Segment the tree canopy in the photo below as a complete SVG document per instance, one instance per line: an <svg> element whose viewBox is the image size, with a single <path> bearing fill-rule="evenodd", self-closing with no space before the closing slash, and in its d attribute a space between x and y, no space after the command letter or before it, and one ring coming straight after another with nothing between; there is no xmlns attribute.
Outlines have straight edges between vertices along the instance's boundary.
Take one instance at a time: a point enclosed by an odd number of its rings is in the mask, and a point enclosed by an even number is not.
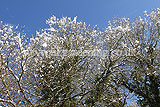
<svg viewBox="0 0 160 107"><path fill-rule="evenodd" d="M87 107L91 106L114 107L135 106L150 107L160 107L160 8L151 11L150 13L144 12L144 17L138 17L131 21L130 19L125 17L121 18L114 18L114 20L108 22L108 27L103 30L100 29L96 26L92 27L81 21L77 21L77 16L73 20L69 17L63 17L59 19L53 16L45 22L49 27L36 32L35 36L31 38L27 38L27 36L23 30L17 26L16 27L1 23L0 26L0 106L11 106L15 107L24 106L35 106L39 107L47 106L68 107L81 106Z"/></svg>

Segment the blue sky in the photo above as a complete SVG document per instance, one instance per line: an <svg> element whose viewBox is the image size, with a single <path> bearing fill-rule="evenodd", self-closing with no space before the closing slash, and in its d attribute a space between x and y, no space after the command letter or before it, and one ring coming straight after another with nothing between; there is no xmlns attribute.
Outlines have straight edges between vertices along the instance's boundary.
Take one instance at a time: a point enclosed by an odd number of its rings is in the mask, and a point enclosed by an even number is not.
<svg viewBox="0 0 160 107"><path fill-rule="evenodd" d="M35 31L46 27L45 21L53 15L58 16L56 17L68 16L74 18L72 17L78 16L78 20L85 21L87 24L96 25L96 24L101 28L107 27L108 21L112 19L112 18L116 16L121 17L125 16L131 18L133 18L140 15L143 15L144 10L150 11L152 9L156 8L160 8L160 0L0 0L0 5L1 3L0 10L0 20L1 20L5 23L10 23L8 24L16 25L25 26L25 32L29 35L27 36L31 36L31 34L35 34Z"/></svg>

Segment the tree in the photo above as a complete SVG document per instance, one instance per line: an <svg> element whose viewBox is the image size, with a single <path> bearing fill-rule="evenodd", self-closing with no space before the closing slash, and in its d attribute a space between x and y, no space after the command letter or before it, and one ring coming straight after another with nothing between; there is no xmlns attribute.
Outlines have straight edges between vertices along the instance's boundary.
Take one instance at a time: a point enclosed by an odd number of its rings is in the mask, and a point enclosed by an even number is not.
<svg viewBox="0 0 160 107"><path fill-rule="evenodd" d="M157 10L153 10L150 14L144 13L146 14L146 18L142 19L140 16L135 22L130 23L131 30L129 34L127 34L128 38L126 42L127 47L133 52L133 54L127 55L124 56L123 62L127 63L123 66L123 72L120 73L120 84L121 84L127 88L130 92L135 94L138 98L138 103L142 106L147 106L156 107L160 106L160 84L159 75L160 71L159 61L160 55L159 51L160 33L160 9L155 9Z"/></svg>
<svg viewBox="0 0 160 107"><path fill-rule="evenodd" d="M42 30L42 32L37 32L37 38L32 42L32 46L38 51L36 53L38 56L37 64L36 64L40 74L42 83L43 84L42 95L43 96L41 100L43 102L42 105L46 104L51 106L55 105L59 106L63 105L64 106L79 105L84 105L86 104L91 106L100 105L95 103L103 102L105 106L108 102L113 102L108 100L112 98L105 98L110 96L103 95L105 90L105 94L106 93L114 94L109 88L105 86L104 82L100 82L104 77L106 82L110 80L109 77L111 73L108 69L112 67L114 64L109 66L109 61L104 67L104 62L107 58L102 59L100 56L92 55L88 52L90 51L99 49L103 49L100 36L103 33L97 29L96 26L92 29L83 22L76 22L76 16L73 21L70 18L64 17L61 20L53 16L47 22L49 25L49 29ZM98 87L104 88L102 92ZM43 55L39 55L43 53ZM106 99L103 101L101 100Z"/></svg>
<svg viewBox="0 0 160 107"><path fill-rule="evenodd" d="M77 16L72 20L68 17L64 17L59 19L53 16L45 22L49 25L49 28L43 29L41 31L37 31L36 36L29 39L25 38L25 33L17 27L15 29L11 26L1 24L0 33L0 46L1 50L0 65L0 105L5 106L59 106L57 107L66 106L97 106L120 107L131 104L131 106L135 105L155 107L160 106L160 64L160 45L159 41L160 31L160 9L155 9L149 14L145 13L145 18L139 17L132 21L128 18L116 18L108 23L108 26L103 32L96 26L92 28L84 22L81 21L77 22Z"/></svg>
<svg viewBox="0 0 160 107"><path fill-rule="evenodd" d="M0 31L0 105L3 106L23 106L34 105L35 101L36 103L35 97L37 97L39 96L36 91L35 87L39 84L36 83L38 83L35 77L36 76L34 71L32 71L31 73L30 68L26 67L31 64L32 65L33 65L31 59L29 59L33 57L32 54L29 54L30 49L28 48L31 48L27 46L28 44L28 40L24 38L25 35L23 31L19 32L18 31L18 27L14 28L13 27L6 24L3 25L1 22Z"/></svg>

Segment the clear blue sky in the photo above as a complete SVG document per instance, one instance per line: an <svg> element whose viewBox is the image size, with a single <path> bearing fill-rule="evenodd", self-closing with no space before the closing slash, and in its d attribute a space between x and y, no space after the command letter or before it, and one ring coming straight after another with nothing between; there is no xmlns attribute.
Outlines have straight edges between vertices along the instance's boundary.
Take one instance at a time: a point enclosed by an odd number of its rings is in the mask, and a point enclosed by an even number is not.
<svg viewBox="0 0 160 107"><path fill-rule="evenodd" d="M28 34L28 36L32 34L35 34L35 31L46 27L45 20L49 18L53 15L58 16L56 17L68 16L73 18L74 16L78 16L78 20L80 20L84 21L88 24L95 25L97 24L100 28L107 27L108 21L112 19L112 18L116 16L121 17L125 16L131 18L141 15L143 15L143 11L145 10L149 11L152 9L160 7L160 0L0 0L0 18L3 22L8 23L13 25L17 25L24 26L25 24L25 30Z"/></svg>

